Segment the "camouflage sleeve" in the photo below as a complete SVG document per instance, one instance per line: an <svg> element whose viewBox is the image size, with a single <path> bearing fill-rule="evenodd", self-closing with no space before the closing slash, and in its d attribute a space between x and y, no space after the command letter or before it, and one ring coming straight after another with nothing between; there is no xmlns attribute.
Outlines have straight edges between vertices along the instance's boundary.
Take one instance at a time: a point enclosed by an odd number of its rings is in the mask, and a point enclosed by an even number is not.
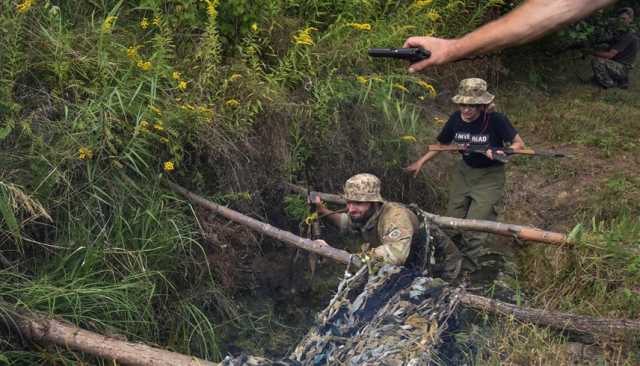
<svg viewBox="0 0 640 366"><path fill-rule="evenodd" d="M414 227L410 218L410 213L407 209L393 208L382 217L378 228L381 241L381 245L375 249L377 254L382 256L385 262L399 265L403 265L409 255L412 239L414 232Z"/></svg>

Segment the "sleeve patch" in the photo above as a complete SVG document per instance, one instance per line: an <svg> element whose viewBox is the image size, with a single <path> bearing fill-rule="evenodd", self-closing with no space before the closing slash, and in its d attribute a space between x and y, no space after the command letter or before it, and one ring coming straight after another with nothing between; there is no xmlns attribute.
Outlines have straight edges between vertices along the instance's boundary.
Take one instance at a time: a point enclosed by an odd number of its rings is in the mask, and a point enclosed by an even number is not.
<svg viewBox="0 0 640 366"><path fill-rule="evenodd" d="M387 235L389 239L395 240L399 239L401 236L402 235L401 230L396 228L396 229L393 230Z"/></svg>

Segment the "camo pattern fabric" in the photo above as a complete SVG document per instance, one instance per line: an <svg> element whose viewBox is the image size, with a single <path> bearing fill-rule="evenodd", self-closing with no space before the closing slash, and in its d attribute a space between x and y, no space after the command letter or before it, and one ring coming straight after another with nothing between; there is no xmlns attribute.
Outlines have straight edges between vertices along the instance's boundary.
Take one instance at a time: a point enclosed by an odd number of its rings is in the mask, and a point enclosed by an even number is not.
<svg viewBox="0 0 640 366"><path fill-rule="evenodd" d="M364 241L368 243L371 247L376 247L376 252L383 252L383 261L388 264L403 265L408 257L410 252L413 235L418 232L419 224L417 217L412 211L402 204L394 202L385 202L379 210L362 226L355 225L345 213L340 214L340 231L347 232L359 233Z"/></svg>
<svg viewBox="0 0 640 366"><path fill-rule="evenodd" d="M345 184L343 198L348 201L367 202L384 202L384 201L380 193L381 189L381 182L375 175L364 173L358 174L348 179Z"/></svg>
<svg viewBox="0 0 640 366"><path fill-rule="evenodd" d="M461 81L458 88L457 95L452 97L452 101L457 104L488 104L492 102L495 96L487 92L487 84L485 80L478 78L468 78Z"/></svg>
<svg viewBox="0 0 640 366"><path fill-rule="evenodd" d="M628 83L629 68L623 64L609 59L597 58L592 59L592 67L595 81L603 87L608 88L619 86L623 86Z"/></svg>

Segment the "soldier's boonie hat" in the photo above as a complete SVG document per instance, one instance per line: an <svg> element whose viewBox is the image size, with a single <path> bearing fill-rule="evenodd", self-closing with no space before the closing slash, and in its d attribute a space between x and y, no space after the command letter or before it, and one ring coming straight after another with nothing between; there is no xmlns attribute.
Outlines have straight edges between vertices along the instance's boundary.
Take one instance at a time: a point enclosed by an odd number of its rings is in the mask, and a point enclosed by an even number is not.
<svg viewBox="0 0 640 366"><path fill-rule="evenodd" d="M348 179L345 184L343 198L348 201L369 202L385 202L380 193L381 187L381 181L374 175L366 173L358 174Z"/></svg>
<svg viewBox="0 0 640 366"><path fill-rule="evenodd" d="M487 83L483 79L477 78L468 78L461 81L458 88L457 95L452 97L452 101L457 104L489 104L494 100L495 96L487 92Z"/></svg>

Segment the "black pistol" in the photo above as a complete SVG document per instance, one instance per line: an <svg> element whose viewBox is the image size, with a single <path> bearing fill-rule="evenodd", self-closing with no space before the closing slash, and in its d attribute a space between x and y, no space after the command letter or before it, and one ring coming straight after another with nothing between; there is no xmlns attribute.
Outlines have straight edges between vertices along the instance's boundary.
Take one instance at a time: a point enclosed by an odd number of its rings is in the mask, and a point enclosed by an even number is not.
<svg viewBox="0 0 640 366"><path fill-rule="evenodd" d="M367 50L370 57L387 57L392 58L403 59L409 61L413 63L426 59L430 57L431 53L430 51L423 48L371 48Z"/></svg>

